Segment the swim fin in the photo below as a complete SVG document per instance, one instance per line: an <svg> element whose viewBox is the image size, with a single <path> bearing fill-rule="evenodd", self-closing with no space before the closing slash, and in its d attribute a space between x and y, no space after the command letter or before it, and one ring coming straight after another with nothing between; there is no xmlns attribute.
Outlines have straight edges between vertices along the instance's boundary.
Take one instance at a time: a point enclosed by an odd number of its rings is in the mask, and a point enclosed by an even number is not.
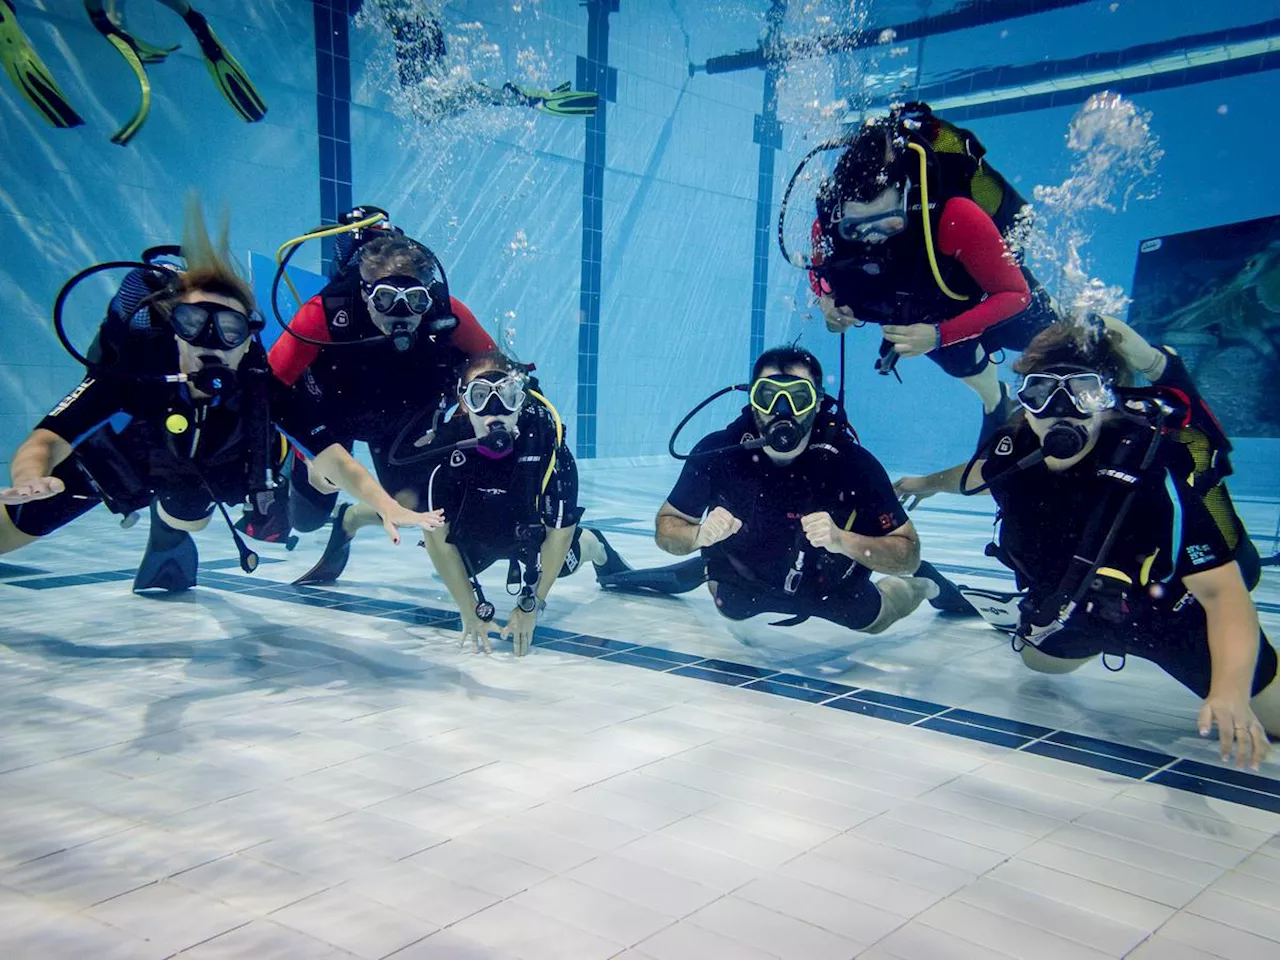
<svg viewBox="0 0 1280 960"><path fill-rule="evenodd" d="M961 591L959 587L947 578L931 564L922 560L914 576L932 581L939 588L939 593L928 601L930 605L941 612L962 616L971 617L982 616Z"/></svg>
<svg viewBox="0 0 1280 960"><path fill-rule="evenodd" d="M585 528L600 542L606 557L604 565L593 565L597 580L631 570L630 566L615 550L600 530L592 528Z"/></svg>
<svg viewBox="0 0 1280 960"><path fill-rule="evenodd" d="M71 106L18 23L15 10L10 0L3 0L0 4L0 63L19 93L55 128L69 128L81 125L85 122Z"/></svg>
<svg viewBox="0 0 1280 960"><path fill-rule="evenodd" d="M147 548L134 580L133 591L138 592L150 589L157 589L169 592L182 592L195 586L197 581L198 555L194 540L188 532L171 528L160 519L154 501L151 506L151 517Z"/></svg>
<svg viewBox="0 0 1280 960"><path fill-rule="evenodd" d="M576 91L572 89L570 83L566 81L550 91L520 86L509 82L505 84L503 89L514 96L520 103L551 115L570 118L591 116L596 113L598 105L598 94L593 91Z"/></svg>
<svg viewBox="0 0 1280 960"><path fill-rule="evenodd" d="M293 582L294 585L333 583L341 576L349 560L352 536L347 534L343 526L344 517L352 505L344 502L339 508L334 518L330 537L320 558L312 568Z"/></svg>
<svg viewBox="0 0 1280 960"><path fill-rule="evenodd" d="M213 81L231 106L247 123L263 120L268 108L244 70L217 37L205 17L191 7L183 18L198 42Z"/></svg>
<svg viewBox="0 0 1280 960"><path fill-rule="evenodd" d="M689 592L707 581L705 562L701 556L695 556L683 562L658 568L630 569L607 575L596 574L600 588L628 592L673 595Z"/></svg>
<svg viewBox="0 0 1280 960"><path fill-rule="evenodd" d="M135 75L139 85L141 98L137 111L123 126L112 135L111 142L124 146L139 132L149 113L151 98L151 87L144 63L144 53L132 36L112 21L104 8L99 8L87 10L93 25L115 48ZM158 49L144 44L148 52Z"/></svg>

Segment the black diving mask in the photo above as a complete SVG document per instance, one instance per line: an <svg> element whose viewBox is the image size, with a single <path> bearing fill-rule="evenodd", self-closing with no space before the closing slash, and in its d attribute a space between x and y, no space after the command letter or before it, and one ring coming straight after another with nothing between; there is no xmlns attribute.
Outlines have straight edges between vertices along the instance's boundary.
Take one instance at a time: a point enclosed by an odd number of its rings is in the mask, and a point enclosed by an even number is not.
<svg viewBox="0 0 1280 960"><path fill-rule="evenodd" d="M245 343L263 324L261 318L220 304L209 302L179 303L171 311L170 322L177 336L192 345L212 349L233 349Z"/></svg>

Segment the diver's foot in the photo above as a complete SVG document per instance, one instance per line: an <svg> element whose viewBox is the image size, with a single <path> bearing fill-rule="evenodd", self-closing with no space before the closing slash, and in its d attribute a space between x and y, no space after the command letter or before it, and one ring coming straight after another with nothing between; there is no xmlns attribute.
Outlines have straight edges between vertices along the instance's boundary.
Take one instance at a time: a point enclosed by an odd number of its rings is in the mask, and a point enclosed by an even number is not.
<svg viewBox="0 0 1280 960"><path fill-rule="evenodd" d="M160 520L153 505L151 516L151 528L146 551L136 574L132 589L136 592L153 589L174 593L185 591L195 586L197 581L198 555L194 540L188 532L170 528Z"/></svg>
<svg viewBox="0 0 1280 960"><path fill-rule="evenodd" d="M334 519L329 539L319 560L309 571L293 581L294 585L318 584L335 582L344 571L350 556L350 547L354 534L349 532L345 520L353 504L344 503L338 508L338 512Z"/></svg>
<svg viewBox="0 0 1280 960"><path fill-rule="evenodd" d="M620 556L601 532L593 528L586 529L598 542L603 551L604 561L599 563L593 562L594 570L597 580L615 575L632 569L628 563Z"/></svg>
<svg viewBox="0 0 1280 960"><path fill-rule="evenodd" d="M984 411L978 446L979 450L984 447L995 433L1009 421L1015 409L1015 403L1010 395L1008 385L1002 381L999 383L1000 395L1000 400L992 411Z"/></svg>
<svg viewBox="0 0 1280 960"><path fill-rule="evenodd" d="M938 611L954 615L971 617L980 615L976 608L965 598L958 587L928 562L922 562L916 572L916 577L927 579L939 589L937 595L927 600L931 606Z"/></svg>

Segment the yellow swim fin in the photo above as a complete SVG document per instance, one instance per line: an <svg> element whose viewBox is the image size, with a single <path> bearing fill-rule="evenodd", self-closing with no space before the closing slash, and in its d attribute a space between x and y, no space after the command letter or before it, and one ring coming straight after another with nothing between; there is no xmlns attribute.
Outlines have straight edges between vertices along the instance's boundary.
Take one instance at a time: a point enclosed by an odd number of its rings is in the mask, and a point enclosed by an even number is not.
<svg viewBox="0 0 1280 960"><path fill-rule="evenodd" d="M149 113L151 98L151 89L148 75L144 66L144 55L134 38L115 23L103 8L87 9L92 24L112 45L126 62L138 81L141 97L137 111L123 126L112 135L111 142L124 146L139 132ZM146 44L148 57L158 49Z"/></svg>
<svg viewBox="0 0 1280 960"><path fill-rule="evenodd" d="M518 86L512 83L504 84L504 90L511 94L523 105L528 106L550 115L570 118L591 116L596 113L598 105L598 93L591 91L578 91L571 89L570 83L566 81L552 90L542 90Z"/></svg>
<svg viewBox="0 0 1280 960"><path fill-rule="evenodd" d="M19 93L55 128L68 128L82 125L84 121L71 106L34 49L18 23L15 10L10 0L1 0L0 5L0 63Z"/></svg>

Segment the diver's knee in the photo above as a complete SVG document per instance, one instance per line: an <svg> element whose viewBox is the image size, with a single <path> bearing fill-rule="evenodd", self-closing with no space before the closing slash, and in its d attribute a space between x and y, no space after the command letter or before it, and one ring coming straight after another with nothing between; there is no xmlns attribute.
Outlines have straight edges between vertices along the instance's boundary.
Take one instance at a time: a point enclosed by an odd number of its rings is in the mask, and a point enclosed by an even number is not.
<svg viewBox="0 0 1280 960"><path fill-rule="evenodd" d="M1064 674L1078 669L1087 663L1096 658L1096 655L1080 658L1064 658L1047 655L1034 646L1028 644L1022 648L1021 655L1024 664L1034 671L1047 674Z"/></svg>
<svg viewBox="0 0 1280 960"><path fill-rule="evenodd" d="M8 553L30 544L39 538L18 529L12 519L6 505L0 505L0 554Z"/></svg>

